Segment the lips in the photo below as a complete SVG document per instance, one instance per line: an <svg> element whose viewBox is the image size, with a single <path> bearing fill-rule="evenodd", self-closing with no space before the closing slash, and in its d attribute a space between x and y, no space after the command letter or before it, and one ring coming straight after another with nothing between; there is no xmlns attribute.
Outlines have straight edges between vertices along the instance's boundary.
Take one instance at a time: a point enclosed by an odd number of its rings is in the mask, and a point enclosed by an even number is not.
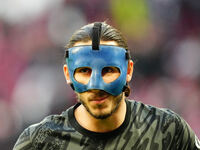
<svg viewBox="0 0 200 150"><path fill-rule="evenodd" d="M93 102L99 104L103 103L107 100L105 99L109 97L109 95L105 95L107 96L99 97L95 97L92 99L90 100Z"/></svg>
<svg viewBox="0 0 200 150"><path fill-rule="evenodd" d="M96 97L91 101L100 101L105 99L109 96L107 94L106 96L100 97Z"/></svg>

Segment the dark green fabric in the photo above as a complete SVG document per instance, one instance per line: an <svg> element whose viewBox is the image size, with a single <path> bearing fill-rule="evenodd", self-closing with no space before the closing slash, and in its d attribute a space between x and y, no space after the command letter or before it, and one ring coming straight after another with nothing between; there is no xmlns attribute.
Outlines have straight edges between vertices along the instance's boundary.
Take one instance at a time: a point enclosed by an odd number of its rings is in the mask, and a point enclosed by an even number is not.
<svg viewBox="0 0 200 150"><path fill-rule="evenodd" d="M89 131L81 127L77 122L74 117L73 111L81 104L78 104L68 109L60 115L55 115L49 116L39 123L31 126L24 130L15 145L14 150L198 150L198 139L196 136L196 143L195 140L195 135L191 129L185 121L178 115L170 110L166 109L162 109L151 106L138 102L131 100L126 100L127 107L126 118L122 125L117 129L111 132L103 133L97 133Z"/></svg>

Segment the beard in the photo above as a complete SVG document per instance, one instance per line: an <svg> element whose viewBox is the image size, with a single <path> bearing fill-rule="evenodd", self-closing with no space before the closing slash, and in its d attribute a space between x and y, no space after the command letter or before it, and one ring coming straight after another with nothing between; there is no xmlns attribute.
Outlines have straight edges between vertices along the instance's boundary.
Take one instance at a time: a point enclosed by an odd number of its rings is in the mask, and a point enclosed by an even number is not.
<svg viewBox="0 0 200 150"><path fill-rule="evenodd" d="M92 116L97 119L105 119L111 116L118 108L123 96L122 92L120 95L116 96L115 95L113 100L114 102L114 106L110 112L103 114L96 114L91 111L87 103L83 100L79 94L77 94L77 97L80 103L83 104L83 105L86 109L88 113ZM102 95L106 93L106 92L101 90L98 92L98 96L100 96L102 93ZM98 108L98 105L97 106Z"/></svg>

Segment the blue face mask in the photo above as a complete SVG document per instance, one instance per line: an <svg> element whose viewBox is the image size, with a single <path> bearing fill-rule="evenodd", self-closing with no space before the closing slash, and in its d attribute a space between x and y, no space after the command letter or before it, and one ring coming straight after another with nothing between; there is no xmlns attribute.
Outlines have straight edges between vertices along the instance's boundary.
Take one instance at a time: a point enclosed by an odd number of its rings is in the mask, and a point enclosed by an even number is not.
<svg viewBox="0 0 200 150"><path fill-rule="evenodd" d="M98 50L94 50L93 51L92 46L81 46L73 47L68 49L68 57L66 60L68 66L70 78L72 82L74 88L76 92L81 93L90 90L94 89L103 90L115 96L116 96L122 93L123 89L126 84L127 67L128 63L128 59L126 59L126 57L127 51L123 48L115 46L101 45L100 45ZM102 77L102 69L105 67L112 67L110 66L118 68L120 71L120 75L117 79L110 83L105 83ZM92 74L91 74L89 82L86 84L79 83L74 77L75 70L81 67L88 67L92 69Z"/></svg>

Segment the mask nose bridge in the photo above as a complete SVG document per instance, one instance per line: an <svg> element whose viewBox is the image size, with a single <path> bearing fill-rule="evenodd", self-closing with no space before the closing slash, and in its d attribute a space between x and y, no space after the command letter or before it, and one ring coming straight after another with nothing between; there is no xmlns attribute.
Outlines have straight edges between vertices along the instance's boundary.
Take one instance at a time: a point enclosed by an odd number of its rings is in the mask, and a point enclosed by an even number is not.
<svg viewBox="0 0 200 150"><path fill-rule="evenodd" d="M92 69L92 73L88 84L87 87L88 91L90 89L101 89L102 83L103 85L102 72L102 67L100 66L93 66Z"/></svg>

